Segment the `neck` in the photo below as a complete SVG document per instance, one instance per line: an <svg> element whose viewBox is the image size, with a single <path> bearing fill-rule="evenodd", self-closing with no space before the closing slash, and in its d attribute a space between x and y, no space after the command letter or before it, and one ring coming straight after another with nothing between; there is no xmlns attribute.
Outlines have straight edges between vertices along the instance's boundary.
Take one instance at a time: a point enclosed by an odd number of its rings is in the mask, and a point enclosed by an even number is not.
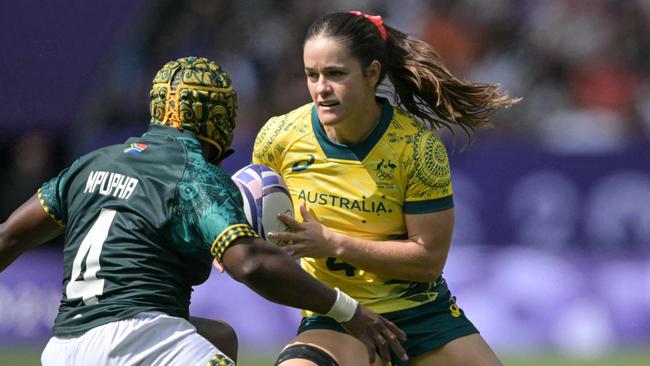
<svg viewBox="0 0 650 366"><path fill-rule="evenodd" d="M323 126L328 137L331 141L347 145L354 145L360 143L368 137L375 128L381 116L382 110L382 104L373 99L373 102L365 104L367 107L345 120L333 126Z"/></svg>

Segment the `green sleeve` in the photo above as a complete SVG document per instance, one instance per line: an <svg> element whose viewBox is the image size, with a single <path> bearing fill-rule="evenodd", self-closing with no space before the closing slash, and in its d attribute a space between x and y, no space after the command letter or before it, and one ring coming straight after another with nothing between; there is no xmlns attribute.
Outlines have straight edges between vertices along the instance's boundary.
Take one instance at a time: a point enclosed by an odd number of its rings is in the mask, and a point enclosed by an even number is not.
<svg viewBox="0 0 650 366"><path fill-rule="evenodd" d="M42 184L37 193L42 207L49 216L61 226L65 227L67 222L67 214L65 194L66 194L66 182L68 181L70 168L70 166L62 171L57 176Z"/></svg>
<svg viewBox="0 0 650 366"><path fill-rule="evenodd" d="M188 163L182 179L177 186L177 193L172 210L171 227L171 235L174 244L180 252L211 254L219 258L228 246L238 238L243 236L256 237L255 233L248 223L244 213L241 195L232 180L219 168L206 162L197 154L190 154Z"/></svg>

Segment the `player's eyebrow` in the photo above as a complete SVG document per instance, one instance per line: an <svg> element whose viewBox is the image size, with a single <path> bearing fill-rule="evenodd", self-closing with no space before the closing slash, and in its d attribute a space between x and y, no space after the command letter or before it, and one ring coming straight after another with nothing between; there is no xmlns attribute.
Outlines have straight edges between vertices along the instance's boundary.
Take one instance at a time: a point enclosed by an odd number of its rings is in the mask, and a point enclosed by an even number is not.
<svg viewBox="0 0 650 366"><path fill-rule="evenodd" d="M330 65L323 67L322 70L325 71L340 70L345 69L345 66L341 65ZM316 71L316 68L305 67L305 71Z"/></svg>

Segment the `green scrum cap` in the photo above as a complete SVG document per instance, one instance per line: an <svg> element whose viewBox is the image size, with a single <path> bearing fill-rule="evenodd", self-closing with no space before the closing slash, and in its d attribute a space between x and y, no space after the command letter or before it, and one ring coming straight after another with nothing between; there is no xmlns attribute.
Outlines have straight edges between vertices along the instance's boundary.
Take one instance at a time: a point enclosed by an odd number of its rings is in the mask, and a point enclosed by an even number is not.
<svg viewBox="0 0 650 366"><path fill-rule="evenodd" d="M230 77L219 65L205 58L188 57L169 62L158 71L154 78L150 98L151 123L170 126L191 131L200 139L207 142L216 148L218 157L229 148L232 141L237 107L236 96Z"/></svg>

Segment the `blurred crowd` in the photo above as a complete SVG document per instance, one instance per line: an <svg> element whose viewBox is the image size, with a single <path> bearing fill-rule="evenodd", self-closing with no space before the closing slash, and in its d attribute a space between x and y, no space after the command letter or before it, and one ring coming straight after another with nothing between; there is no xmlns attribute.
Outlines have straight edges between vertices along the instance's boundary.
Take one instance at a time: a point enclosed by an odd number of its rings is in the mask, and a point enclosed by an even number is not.
<svg viewBox="0 0 650 366"><path fill-rule="evenodd" d="M452 71L461 79L481 82L500 83L511 95L524 98L520 105L497 117L495 133L515 139L534 141L559 152L610 152L650 140L650 48L646 46L650 31L650 2L643 0L534 0L362 1L204 1L170 1L153 10L147 17L149 24L114 63L101 99L104 108L95 110L94 118L108 124L143 123L149 112L143 107L153 73L165 61L184 55L205 55L216 60L232 75L240 98L240 122L251 135L270 115L282 113L308 101L302 67L301 44L307 25L319 15L333 11L347 11L352 7L383 16L387 24L428 41L438 51Z"/></svg>
<svg viewBox="0 0 650 366"><path fill-rule="evenodd" d="M24 140L2 141L3 176L12 175L4 184L15 189L26 181L12 176L28 171L33 182L50 175L77 155L95 147L122 141L123 137L141 133L149 119L148 98L152 77L165 61L188 55L206 56L218 62L232 76L239 98L238 129L234 144L246 156L258 129L270 116L280 114L309 101L302 64L302 40L307 27L317 16L330 12L360 9L367 13L382 15L386 24L427 41L436 49L456 76L469 81L498 83L513 96L524 98L520 104L494 118L495 128L486 133L487 139L537 145L562 154L607 154L650 143L650 48L650 0L454 0L432 1L409 0L315 1L289 0L206 0L141 2L129 16L131 25L123 31L102 70L87 80L85 99L80 101L72 134L58 136L30 150L30 155L42 154L42 158L23 159L24 146L46 137L24 130ZM26 197L11 193L13 189L2 189L2 214ZM63 153L65 158L53 160L54 152Z"/></svg>

